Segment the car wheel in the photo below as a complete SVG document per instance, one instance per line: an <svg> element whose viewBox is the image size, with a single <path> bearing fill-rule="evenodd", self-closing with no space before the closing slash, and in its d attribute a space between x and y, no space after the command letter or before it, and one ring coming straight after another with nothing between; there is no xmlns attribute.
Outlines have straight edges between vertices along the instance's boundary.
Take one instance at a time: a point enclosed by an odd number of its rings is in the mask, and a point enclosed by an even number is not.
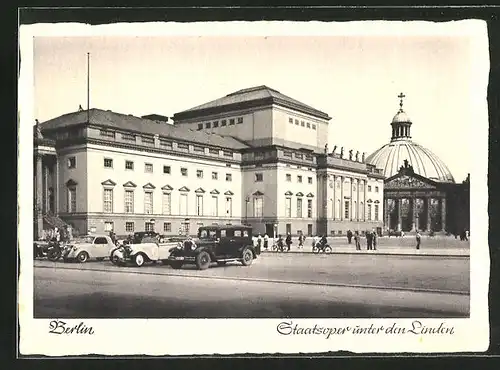
<svg viewBox="0 0 500 370"><path fill-rule="evenodd" d="M209 254L206 251L202 251L197 255L195 260L197 268L201 270L204 270L208 268L210 264L211 259Z"/></svg>
<svg viewBox="0 0 500 370"><path fill-rule="evenodd" d="M320 250L317 246L313 246L312 251L312 252L316 254L320 252Z"/></svg>
<svg viewBox="0 0 500 370"><path fill-rule="evenodd" d="M143 254L141 253L139 253L135 255L134 260L136 266L139 267L143 266L145 262L145 259Z"/></svg>
<svg viewBox="0 0 500 370"><path fill-rule="evenodd" d="M174 269L181 269L183 265L184 264L180 261L172 261L170 264L170 266Z"/></svg>
<svg viewBox="0 0 500 370"><path fill-rule="evenodd" d="M330 246L326 246L324 249L324 251L326 254L330 254L332 252L332 248Z"/></svg>
<svg viewBox="0 0 500 370"><path fill-rule="evenodd" d="M87 252L81 251L77 256L77 258L78 262L83 263L87 262L87 261L89 258L89 256Z"/></svg>
<svg viewBox="0 0 500 370"><path fill-rule="evenodd" d="M218 266L224 266L228 263L225 261L219 261L217 262Z"/></svg>
<svg viewBox="0 0 500 370"><path fill-rule="evenodd" d="M248 248L247 248L243 251L242 256L242 261L241 261L244 266L248 266L252 264L253 260L253 252Z"/></svg>

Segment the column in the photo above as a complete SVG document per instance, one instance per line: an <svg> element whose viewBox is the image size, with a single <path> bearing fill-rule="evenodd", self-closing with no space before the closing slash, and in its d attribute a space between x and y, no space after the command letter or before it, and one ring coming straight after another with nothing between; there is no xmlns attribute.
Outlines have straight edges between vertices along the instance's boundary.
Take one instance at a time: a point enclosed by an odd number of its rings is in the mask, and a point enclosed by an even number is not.
<svg viewBox="0 0 500 370"><path fill-rule="evenodd" d="M47 165L44 166L42 161L43 181L43 186L44 214L48 213L49 207L48 187L48 169Z"/></svg>
<svg viewBox="0 0 500 370"><path fill-rule="evenodd" d="M442 228L441 226L442 231L446 231L446 198L443 197L441 200L441 218Z"/></svg>
<svg viewBox="0 0 500 370"><path fill-rule="evenodd" d="M367 197L367 180L363 180L364 187L363 188L364 192L363 203L363 221L366 221L366 211L367 203L366 205Z"/></svg>
<svg viewBox="0 0 500 370"><path fill-rule="evenodd" d="M431 229L431 214L430 210L431 206L431 198L427 197L426 200L426 210L427 220L426 225L427 231L428 233Z"/></svg>
<svg viewBox="0 0 500 370"><path fill-rule="evenodd" d="M42 157L39 153L36 156L36 172L35 176L36 176L35 202L35 206L36 214L35 213L37 228L35 238L39 239L42 235L43 231L42 203L42 190L43 186L42 177Z"/></svg>
<svg viewBox="0 0 500 370"><path fill-rule="evenodd" d="M402 222L401 217L401 208L402 202L401 198L398 198L397 201L397 212L398 218L397 231L401 231L401 226Z"/></svg>
<svg viewBox="0 0 500 370"><path fill-rule="evenodd" d="M333 196L332 213L332 217L335 222L336 218L336 176L334 175L332 175L333 183Z"/></svg>
<svg viewBox="0 0 500 370"><path fill-rule="evenodd" d="M342 222L344 219L344 177L342 176L340 176L341 184L340 190L341 188L340 195L340 207L339 212L340 218L339 218Z"/></svg>
<svg viewBox="0 0 500 370"><path fill-rule="evenodd" d="M354 204L353 197L353 187L354 179L351 177L349 177L350 195L350 204L349 210L350 208L349 216L349 220L352 221L353 219L353 202Z"/></svg>
<svg viewBox="0 0 500 370"><path fill-rule="evenodd" d="M356 221L358 221L360 220L359 213L360 206L359 197L359 186L360 180L358 179L356 179L357 189L357 197L356 214Z"/></svg>
<svg viewBox="0 0 500 370"><path fill-rule="evenodd" d="M326 219L328 218L328 175L326 174L322 176L323 189L322 194L322 200L323 204L322 211L322 217Z"/></svg>
<svg viewBox="0 0 500 370"><path fill-rule="evenodd" d="M55 172L54 191L54 199L55 197L54 212L55 216L58 216L59 210L59 185L60 187L59 180L59 160L56 154L56 160L54 174Z"/></svg>
<svg viewBox="0 0 500 370"><path fill-rule="evenodd" d="M389 200L388 198L384 200L384 215L385 227L388 231L390 228L390 219L389 208L389 204L390 198Z"/></svg>
<svg viewBox="0 0 500 370"><path fill-rule="evenodd" d="M412 197L411 200L411 212L412 222L411 231L416 231L416 221L415 217L416 209L416 201L415 197Z"/></svg>

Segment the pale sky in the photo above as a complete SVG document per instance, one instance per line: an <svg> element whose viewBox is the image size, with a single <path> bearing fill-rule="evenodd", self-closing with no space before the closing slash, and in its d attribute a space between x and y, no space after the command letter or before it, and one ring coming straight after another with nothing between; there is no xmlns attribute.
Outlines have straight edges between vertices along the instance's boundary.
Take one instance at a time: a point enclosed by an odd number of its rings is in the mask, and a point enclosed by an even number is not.
<svg viewBox="0 0 500 370"><path fill-rule="evenodd" d="M370 153L390 140L391 130L390 123L399 108L399 92L406 94L404 109L413 121L412 134L413 140L429 148L447 164L457 182L461 182L471 169L469 130L474 121L475 109L471 101L473 55L471 38L435 36L402 37L384 36L282 36L262 37L254 36L210 37L174 36L150 37L36 37L34 44L35 117L41 122L78 109L79 104L86 108L87 52L91 52L91 107L139 116L154 113L171 116L175 113L218 98L240 89L261 85L266 85L329 114L332 118L330 125L330 148L335 145Z"/></svg>

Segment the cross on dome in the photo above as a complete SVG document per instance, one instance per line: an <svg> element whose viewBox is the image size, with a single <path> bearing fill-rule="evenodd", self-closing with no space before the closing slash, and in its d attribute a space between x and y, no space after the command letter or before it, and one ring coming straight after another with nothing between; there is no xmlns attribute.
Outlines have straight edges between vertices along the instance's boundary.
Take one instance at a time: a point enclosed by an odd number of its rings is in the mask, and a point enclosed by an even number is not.
<svg viewBox="0 0 500 370"><path fill-rule="evenodd" d="M401 92L398 96L398 98L400 98L400 110L402 113L403 109L403 98L404 98L407 96L405 95Z"/></svg>

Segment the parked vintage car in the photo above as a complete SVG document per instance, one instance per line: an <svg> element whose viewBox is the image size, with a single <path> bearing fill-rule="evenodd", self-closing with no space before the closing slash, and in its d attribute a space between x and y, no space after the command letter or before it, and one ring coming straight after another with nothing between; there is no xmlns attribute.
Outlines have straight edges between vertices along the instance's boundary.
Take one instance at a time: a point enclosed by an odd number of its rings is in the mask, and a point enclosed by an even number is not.
<svg viewBox="0 0 500 370"><path fill-rule="evenodd" d="M255 246L252 239L252 228L248 226L236 225L226 225L222 226L207 226L199 228L197 238L189 238L175 247L170 249L170 255L168 258L168 264L175 269L179 269L185 264L195 264L199 270L203 270L208 268L212 262L222 265L235 261L241 262L245 266L250 266L260 253L260 248Z"/></svg>
<svg viewBox="0 0 500 370"><path fill-rule="evenodd" d="M146 263L167 262L168 257L170 254L170 249L180 243L180 238L163 238L164 243L158 243L157 241L145 242L144 241L152 238L147 236L141 239L142 242L134 244L126 244L113 249L110 254L110 259L113 264L121 266L131 263L138 267L142 266ZM157 240L153 238L152 240Z"/></svg>
<svg viewBox="0 0 500 370"><path fill-rule="evenodd" d="M88 235L76 238L70 243L64 246L62 254L63 260L66 261L76 260L79 262L83 263L91 259L103 260L109 256L111 251L116 247L108 235Z"/></svg>

